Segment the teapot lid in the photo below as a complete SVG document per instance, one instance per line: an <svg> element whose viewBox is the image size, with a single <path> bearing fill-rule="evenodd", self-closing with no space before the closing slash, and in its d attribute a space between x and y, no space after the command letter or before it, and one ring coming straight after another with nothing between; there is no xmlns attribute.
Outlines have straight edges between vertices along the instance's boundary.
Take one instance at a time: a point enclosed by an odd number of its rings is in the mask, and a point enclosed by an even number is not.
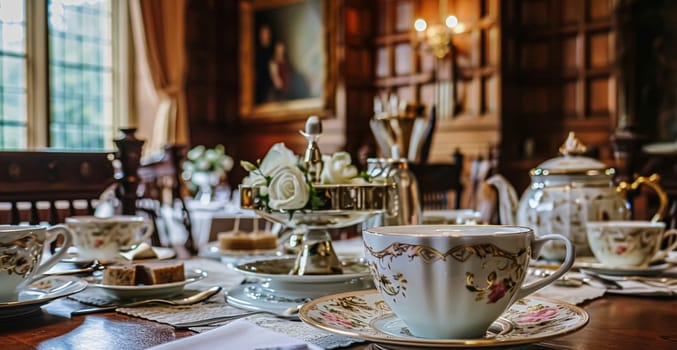
<svg viewBox="0 0 677 350"><path fill-rule="evenodd" d="M598 174L612 174L614 169L608 169L605 164L592 158L581 156L588 148L578 140L573 132L570 132L566 140L559 150L562 156L550 159L542 163L535 169L531 171L531 175L566 174L587 174L591 175Z"/></svg>

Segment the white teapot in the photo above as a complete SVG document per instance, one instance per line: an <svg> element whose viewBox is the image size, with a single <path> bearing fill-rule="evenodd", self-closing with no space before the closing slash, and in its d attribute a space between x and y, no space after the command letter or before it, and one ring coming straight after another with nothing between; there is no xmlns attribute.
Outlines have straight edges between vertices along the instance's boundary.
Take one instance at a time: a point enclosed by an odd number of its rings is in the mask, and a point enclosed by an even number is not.
<svg viewBox="0 0 677 350"><path fill-rule="evenodd" d="M623 182L616 187L613 182L615 170L594 159L582 156L586 149L571 132L560 150L561 156L546 161L530 171L532 181L518 202L515 190L502 175L495 175L486 181L497 188L499 199L499 211L501 224L512 225L516 224L532 228L537 235L556 234L564 235L575 245L577 256L592 255L586 237L586 221L624 220L629 216L627 201L625 197L627 191L637 189L640 185L645 184L657 192L660 202L659 208L652 221L661 221L667 207L667 196L658 183L659 176L639 177L631 184ZM560 260L565 257L565 246L556 242L549 242L540 252L545 259Z"/></svg>

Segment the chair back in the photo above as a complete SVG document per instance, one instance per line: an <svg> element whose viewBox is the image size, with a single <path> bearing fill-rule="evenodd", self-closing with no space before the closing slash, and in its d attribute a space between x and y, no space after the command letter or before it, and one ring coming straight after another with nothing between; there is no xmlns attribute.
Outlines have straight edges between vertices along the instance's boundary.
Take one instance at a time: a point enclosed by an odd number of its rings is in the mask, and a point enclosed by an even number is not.
<svg viewBox="0 0 677 350"><path fill-rule="evenodd" d="M51 151L20 151L12 152L2 151L0 155L0 202L0 223L9 224L18 224L22 222L37 224L44 222L51 224L63 223L66 217L76 215L92 215L100 194L109 186L116 182L112 160L114 156L112 152L73 152Z"/></svg>
<svg viewBox="0 0 677 350"><path fill-rule="evenodd" d="M422 210L428 210L445 209L460 208L461 194L463 190L463 185L461 181L462 167L462 162L440 163L423 164L411 163L409 166L417 179L422 201Z"/></svg>
<svg viewBox="0 0 677 350"><path fill-rule="evenodd" d="M189 148L185 145L166 145L162 155L154 158L143 160L138 170L140 181L140 185L137 192L137 208L148 213L156 221L157 226L151 242L155 245L172 246L180 257L187 257L197 253L197 248L194 243L192 229L192 221L184 197L186 191L184 182L181 176L181 165ZM186 237L176 237L178 233L183 233Z"/></svg>

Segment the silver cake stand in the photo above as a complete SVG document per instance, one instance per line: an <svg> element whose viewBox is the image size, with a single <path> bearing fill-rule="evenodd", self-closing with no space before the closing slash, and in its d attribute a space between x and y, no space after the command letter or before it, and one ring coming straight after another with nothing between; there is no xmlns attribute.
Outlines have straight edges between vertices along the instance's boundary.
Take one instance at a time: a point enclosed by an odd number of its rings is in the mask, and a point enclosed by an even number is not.
<svg viewBox="0 0 677 350"><path fill-rule="evenodd" d="M234 266L237 270L256 282L243 284L228 292L228 303L247 310L264 310L280 312L320 296L342 292L373 288L372 278L367 264L362 259L336 257L327 229L343 228L364 222L388 209L388 186L380 184L358 185L348 185L314 185L316 192L324 204L314 210L297 210L292 213L286 212L267 211L260 200L258 187L240 186L240 202L243 209L254 210L259 216L300 232L299 248L296 255L270 258L253 261Z"/></svg>

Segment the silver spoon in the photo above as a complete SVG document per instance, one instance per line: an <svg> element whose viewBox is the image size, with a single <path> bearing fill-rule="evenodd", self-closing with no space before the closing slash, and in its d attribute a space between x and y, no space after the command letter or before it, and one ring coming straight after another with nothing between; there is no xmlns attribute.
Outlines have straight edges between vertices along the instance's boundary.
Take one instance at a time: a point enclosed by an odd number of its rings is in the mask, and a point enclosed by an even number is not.
<svg viewBox="0 0 677 350"><path fill-rule="evenodd" d="M174 325L175 329L187 329L192 327L209 326L218 323L230 321L249 316L259 314L266 314L285 319L294 320L298 320L298 312L303 304L293 306L288 308L281 313L271 312L273 311L260 310L242 313L211 318L191 322L179 323Z"/></svg>
<svg viewBox="0 0 677 350"><path fill-rule="evenodd" d="M92 308L76 310L71 313L71 315L79 315L99 312L112 311L118 308L129 307L133 307L156 303L165 304L174 306L183 305L191 305L205 300L216 294L222 290L221 286L216 286L182 299L173 300L161 299L149 299L118 305L103 307Z"/></svg>

